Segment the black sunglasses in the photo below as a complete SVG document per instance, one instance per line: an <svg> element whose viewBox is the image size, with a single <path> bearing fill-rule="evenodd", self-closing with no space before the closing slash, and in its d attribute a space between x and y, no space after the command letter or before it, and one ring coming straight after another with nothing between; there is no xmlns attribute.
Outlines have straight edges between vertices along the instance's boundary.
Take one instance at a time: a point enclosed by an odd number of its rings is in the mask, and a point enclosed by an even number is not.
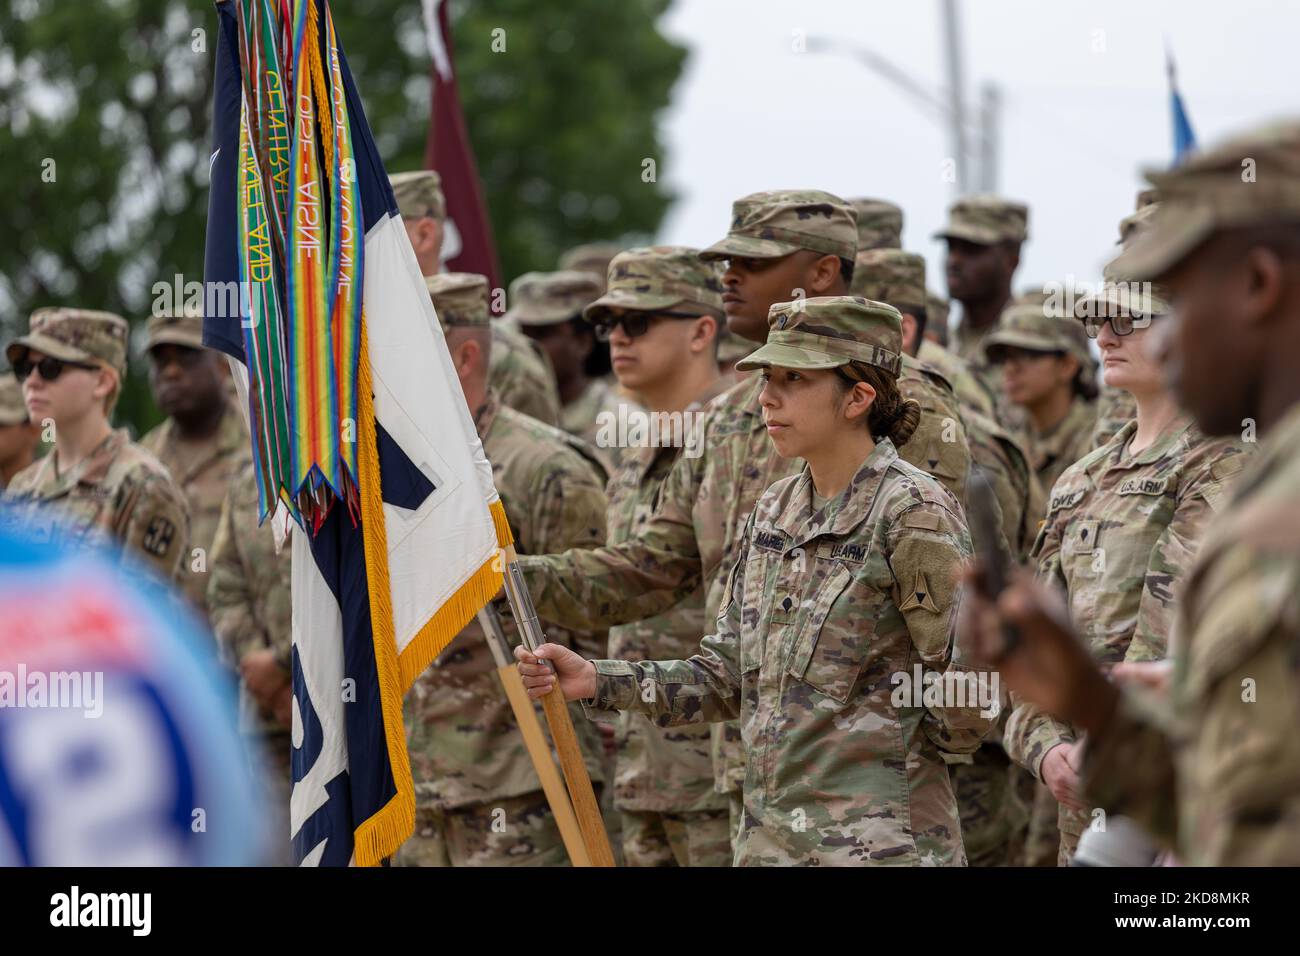
<svg viewBox="0 0 1300 956"><path fill-rule="evenodd" d="M98 368L92 364L59 359L54 357L46 356L38 362L33 362L29 357L25 356L14 363L13 372L20 383L25 382L34 369L38 370L43 380L51 383L58 378L67 367L91 370Z"/></svg>
<svg viewBox="0 0 1300 956"><path fill-rule="evenodd" d="M1149 326L1152 316L1135 316L1128 314L1111 316L1088 316L1082 319L1086 335L1091 339L1097 339L1104 324L1109 322L1113 331L1116 336L1122 337L1132 334L1135 328L1143 328Z"/></svg>
<svg viewBox="0 0 1300 956"><path fill-rule="evenodd" d="M654 320L660 318L685 319L694 319L702 317L694 314L667 311L651 312L641 312L637 311L602 320L593 324L593 332L597 340L607 342L616 326L622 324L625 334L630 338L636 338L645 334Z"/></svg>

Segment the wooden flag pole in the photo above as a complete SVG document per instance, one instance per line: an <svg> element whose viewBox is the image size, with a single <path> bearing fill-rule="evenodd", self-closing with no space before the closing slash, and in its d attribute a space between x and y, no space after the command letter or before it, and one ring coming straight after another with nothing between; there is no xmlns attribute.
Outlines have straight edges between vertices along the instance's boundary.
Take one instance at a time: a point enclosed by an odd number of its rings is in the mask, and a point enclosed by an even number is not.
<svg viewBox="0 0 1300 956"><path fill-rule="evenodd" d="M567 705L557 683L553 690L542 698L543 708L577 819L592 865L598 867L614 867L614 858L600 811L570 717ZM533 650L546 640L518 564L518 557L513 545L506 545L505 589L525 646Z"/></svg>
<svg viewBox="0 0 1300 956"><path fill-rule="evenodd" d="M509 645L494 607L488 605L478 613L489 648L497 664L497 673L518 724L530 757L559 830L571 863L574 867L591 867L591 861L566 788L553 759L550 747L546 740L532 702L523 686L515 663L511 660Z"/></svg>

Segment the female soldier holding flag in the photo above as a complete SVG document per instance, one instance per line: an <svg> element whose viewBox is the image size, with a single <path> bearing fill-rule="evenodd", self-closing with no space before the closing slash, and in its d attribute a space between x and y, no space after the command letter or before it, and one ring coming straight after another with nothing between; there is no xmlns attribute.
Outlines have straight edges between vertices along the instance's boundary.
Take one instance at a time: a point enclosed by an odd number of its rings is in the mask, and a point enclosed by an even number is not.
<svg viewBox="0 0 1300 956"><path fill-rule="evenodd" d="M900 459L896 448L908 440L919 422L920 408L898 392L901 348L900 314L890 306L857 297L822 297L772 306L768 343L736 367L762 370L765 383L761 399L767 431L781 457L806 459L801 473L778 481L764 493L746 527L715 633L703 639L699 653L684 661L588 661L556 644L516 650L525 685L534 697L547 693L557 677L563 694L595 710L638 710L664 726L740 718L748 759L744 819L736 846L736 865L965 864L957 810L942 752L973 752L997 711L981 713L973 690L956 703L909 685L928 670L927 689L951 687L975 675L951 659L957 599L952 582L955 567L970 553L969 536L959 503L934 479Z"/></svg>

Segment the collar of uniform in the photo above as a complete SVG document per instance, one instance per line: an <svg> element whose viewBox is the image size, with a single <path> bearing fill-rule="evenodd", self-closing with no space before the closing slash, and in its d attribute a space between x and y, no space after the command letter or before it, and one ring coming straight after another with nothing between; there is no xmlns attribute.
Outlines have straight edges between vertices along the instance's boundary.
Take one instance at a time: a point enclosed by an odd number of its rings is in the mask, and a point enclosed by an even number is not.
<svg viewBox="0 0 1300 956"><path fill-rule="evenodd" d="M494 388L489 387L485 401L474 414L474 422L476 430L481 441L491 428L500 407L500 400Z"/></svg>
<svg viewBox="0 0 1300 956"><path fill-rule="evenodd" d="M899 457L894 445L888 438L881 440L862 463L845 491L817 511L813 506L813 485L810 468L806 465L795 482L790 494L789 505L772 524L792 538L792 545L799 545L820 535L845 536L860 525L876 501L878 489L888 469Z"/></svg>
<svg viewBox="0 0 1300 956"><path fill-rule="evenodd" d="M638 483L645 480L660 458L668 454L677 455L682 450L671 446L651 446L647 444L645 448L628 449L623 452L623 461L636 468ZM683 409L683 414L703 414L711 401L736 383L730 382L720 376ZM697 434L697 439L703 441L703 430Z"/></svg>
<svg viewBox="0 0 1300 956"><path fill-rule="evenodd" d="M49 491L43 497L53 497L65 492L76 484L95 485L103 479L119 451L130 439L125 427L113 431L75 466L64 474L57 474L55 457L58 449L52 450L43 461L42 472L38 477L38 486L52 474L53 478Z"/></svg>
<svg viewBox="0 0 1300 956"><path fill-rule="evenodd" d="M1064 446L1084 424L1092 406L1082 398L1075 397L1063 419L1046 432L1034 436L1034 444L1038 452L1040 461L1050 460L1060 455L1064 451Z"/></svg>
<svg viewBox="0 0 1300 956"><path fill-rule="evenodd" d="M243 424L242 415L233 401L226 401L219 423L211 453L191 462L186 474L173 474L173 479L178 486L185 486L193 476L204 469L214 460L233 452L237 453L247 444L248 440ZM175 419L169 417L159 426L160 434L157 457L167 462L171 457L166 450L181 439Z"/></svg>
<svg viewBox="0 0 1300 956"><path fill-rule="evenodd" d="M1179 414L1153 443L1136 455L1124 457L1123 453L1131 439L1131 435L1119 445L1119 457L1116 463L1122 467L1144 465L1152 463L1168 456L1172 450L1187 442L1187 436L1192 424L1190 417L1184 414ZM1136 419L1131 422L1136 433Z"/></svg>

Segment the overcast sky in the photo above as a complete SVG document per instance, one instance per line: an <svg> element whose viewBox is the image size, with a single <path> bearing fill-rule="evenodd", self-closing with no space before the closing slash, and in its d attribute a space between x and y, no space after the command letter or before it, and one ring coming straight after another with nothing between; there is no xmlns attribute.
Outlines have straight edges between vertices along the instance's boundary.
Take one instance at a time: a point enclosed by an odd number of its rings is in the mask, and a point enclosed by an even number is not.
<svg viewBox="0 0 1300 956"><path fill-rule="evenodd" d="M1198 140L1203 144L1257 121L1300 112L1300 3L1283 0L966 0L958 4L964 43L968 110L982 82L994 81L1003 91L998 191L1031 204L1029 236L1016 287L1072 275L1094 282L1112 251L1119 220L1132 211L1142 166L1169 163L1173 149L1163 47L1167 41L1176 56L1179 84ZM896 202L905 210L904 247L927 256L931 288L946 295L941 270L942 244L931 239L953 194L941 174L941 162L952 153L947 128L881 77L844 55L794 51L797 35L833 37L882 55L936 92L945 87L940 0L677 0L662 27L691 52L665 121L668 154L658 175L680 194L658 239L701 247L721 237L727 226L731 200L754 190L801 187L823 188L845 197L876 196Z"/></svg>

